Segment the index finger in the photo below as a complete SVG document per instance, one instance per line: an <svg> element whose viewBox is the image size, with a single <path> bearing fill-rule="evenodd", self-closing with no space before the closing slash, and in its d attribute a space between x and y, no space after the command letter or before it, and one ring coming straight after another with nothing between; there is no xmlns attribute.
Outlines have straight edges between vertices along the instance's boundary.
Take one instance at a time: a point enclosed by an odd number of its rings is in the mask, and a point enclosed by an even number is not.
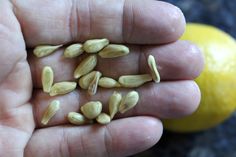
<svg viewBox="0 0 236 157"><path fill-rule="evenodd" d="M64 44L72 42L81 42L93 38L108 38L111 42L116 43L148 44L161 44L176 41L183 33L185 26L185 20L181 11L176 7L170 4L164 2L151 0L104 0L100 1L94 0L79 0L67 1L69 0L51 1L46 0L34 1L29 0L19 1L14 0L13 3L14 3L16 15L22 27L22 30L28 47L33 47L40 44Z"/></svg>

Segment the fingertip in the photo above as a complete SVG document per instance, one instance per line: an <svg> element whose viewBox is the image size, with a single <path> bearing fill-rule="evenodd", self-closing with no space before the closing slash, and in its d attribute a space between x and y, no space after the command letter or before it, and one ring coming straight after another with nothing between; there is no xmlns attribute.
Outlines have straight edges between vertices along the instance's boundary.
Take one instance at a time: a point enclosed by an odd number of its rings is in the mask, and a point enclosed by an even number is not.
<svg viewBox="0 0 236 157"><path fill-rule="evenodd" d="M162 18L164 19L163 26L161 27L166 28L162 30L164 30L166 35L162 40L163 43L167 43L177 41L183 34L185 30L186 26L186 22L185 17L181 9L174 5L170 3L164 2L160 2L161 5L163 5L163 8L167 8L166 11L165 16Z"/></svg>
<svg viewBox="0 0 236 157"><path fill-rule="evenodd" d="M195 69L190 70L193 72L193 79L197 78L200 75L204 68L204 56L201 50L197 45L190 41L185 41L188 45L189 43L189 54L191 54L194 62L191 62L196 65L192 66Z"/></svg>
<svg viewBox="0 0 236 157"><path fill-rule="evenodd" d="M135 154L143 151L146 150L156 144L160 139L163 132L163 127L161 121L155 118L149 117L132 117L128 118L125 118L114 121L113 124L112 124L108 126L111 133L110 133L113 138L113 146L117 146L112 148L113 152L117 152L115 156L126 156Z"/></svg>
<svg viewBox="0 0 236 157"><path fill-rule="evenodd" d="M178 42L180 47L182 47L183 51L182 50L182 55L180 55L182 62L182 64L180 64L182 67L182 69L185 69L186 76L189 76L183 79L194 79L198 77L201 73L204 67L204 59L203 55L201 51L198 47L198 46L191 42L186 40L181 40L179 41Z"/></svg>
<svg viewBox="0 0 236 157"><path fill-rule="evenodd" d="M139 94L144 96L140 98L141 100L140 104L145 104L145 107L141 106L137 106L136 113L142 114L146 114L154 116L165 119L168 118L179 118L192 114L197 108L200 102L201 94L198 86L194 81L190 80L184 80L186 81L164 82L161 83L156 87L150 84L150 86L148 87L142 88L142 92L143 93Z"/></svg>
<svg viewBox="0 0 236 157"><path fill-rule="evenodd" d="M191 87L190 91L192 88L193 93L192 91L193 95L192 93L192 102L189 98L190 103L189 101L190 106L189 104L187 108L186 106L186 111L184 116L190 115L191 114L197 110L200 104L201 98L201 93L200 89L198 85L195 81L191 81L190 84L190 89Z"/></svg>
<svg viewBox="0 0 236 157"><path fill-rule="evenodd" d="M176 108L174 107L176 111L176 115L173 115L175 116L170 118L179 118L190 115L197 110L198 107L200 103L201 97L201 93L199 88L196 82L194 81L185 81L185 89L184 91L180 93L179 97L181 101L178 102L180 103L176 103Z"/></svg>
<svg viewBox="0 0 236 157"><path fill-rule="evenodd" d="M148 71L149 69L147 65L145 66L144 67L142 63L146 63L146 56L150 55L150 54L154 56L156 58L158 66L158 69L160 73L162 80L192 80L198 77L201 73L204 67L204 58L202 53L200 49L194 44L188 41L184 40L179 40L177 41L172 43L159 46L144 46L142 49L144 54L141 59L141 71L144 72Z"/></svg>
<svg viewBox="0 0 236 157"><path fill-rule="evenodd" d="M146 1L138 0L140 1L134 0L126 0L124 8L123 28L124 28L123 37L125 41L129 43L142 44L161 44L173 42L179 39L183 33L185 29L185 24L186 24L184 16L181 10L175 6L171 4L166 2L156 1Z"/></svg>
<svg viewBox="0 0 236 157"><path fill-rule="evenodd" d="M149 148L156 144L160 139L163 133L163 127L162 122L158 119L150 117L146 120L146 125L145 123L146 127L145 125L147 131L146 134L153 137L152 140L148 141L147 144L147 148Z"/></svg>
<svg viewBox="0 0 236 157"><path fill-rule="evenodd" d="M162 135L163 131L163 128L162 123L159 119L151 117L140 117L140 122L144 124L141 126L141 130L145 131L144 132L142 140L143 146L147 149L151 147L157 143L160 139Z"/></svg>

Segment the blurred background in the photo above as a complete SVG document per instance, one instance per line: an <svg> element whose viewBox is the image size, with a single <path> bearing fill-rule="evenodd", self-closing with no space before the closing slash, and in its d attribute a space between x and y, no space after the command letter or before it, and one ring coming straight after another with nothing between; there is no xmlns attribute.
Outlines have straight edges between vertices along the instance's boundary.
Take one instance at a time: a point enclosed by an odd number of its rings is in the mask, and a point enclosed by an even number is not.
<svg viewBox="0 0 236 157"><path fill-rule="evenodd" d="M236 112L231 117L219 125L213 128L195 133L175 133L164 130L164 134L159 143L150 149L146 151L136 155L133 157L236 157ZM236 0L166 0L164 1L169 2L179 7L183 12L186 18L187 22L194 22L208 24L215 26L223 30L228 33L233 37L236 38ZM236 98L236 92L235 95Z"/></svg>

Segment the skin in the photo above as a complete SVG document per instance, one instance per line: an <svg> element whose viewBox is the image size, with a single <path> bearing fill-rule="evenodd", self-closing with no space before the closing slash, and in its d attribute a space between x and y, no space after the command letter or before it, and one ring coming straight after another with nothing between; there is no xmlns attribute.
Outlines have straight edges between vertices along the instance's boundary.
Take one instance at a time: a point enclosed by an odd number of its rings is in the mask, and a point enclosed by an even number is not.
<svg viewBox="0 0 236 157"><path fill-rule="evenodd" d="M197 47L187 41L177 41L185 29L185 21L183 15L179 9L169 4L157 1L129 0L60 0L56 1L44 0L0 0L0 104L0 156L9 157L40 157L45 156L50 157L61 156L65 157L108 156L116 157L131 155L145 150L157 143L161 136L163 130L160 118L176 118L188 115L195 111L200 101L200 91L193 79L199 75L203 67L203 57ZM134 109L122 115L118 115L109 125L99 125L75 126L69 125L65 117L69 111L78 111L81 104L90 100L99 100L104 102L104 110L107 110L106 103L113 90L100 89L94 97L89 97L86 92L79 89L69 94L55 97L50 97L41 91L41 69L46 65L52 66L55 73L55 81L73 80L73 70L80 61L76 59L66 59L62 57L64 47L57 52L45 58L37 59L32 55L32 48L41 44L50 44L54 45L78 42L83 42L87 39L108 37L112 43L120 43L127 44L132 52L126 57L112 60L106 59L99 59L98 69L106 76L116 78L121 75L126 74L148 73L148 68L146 62L146 58L150 53L156 58L162 81L160 84L150 83L136 89L140 94L140 101ZM50 101L56 99L61 100L61 109L50 122L47 126L43 126L39 123L43 113ZM129 90L122 89L121 92L125 93Z"/></svg>

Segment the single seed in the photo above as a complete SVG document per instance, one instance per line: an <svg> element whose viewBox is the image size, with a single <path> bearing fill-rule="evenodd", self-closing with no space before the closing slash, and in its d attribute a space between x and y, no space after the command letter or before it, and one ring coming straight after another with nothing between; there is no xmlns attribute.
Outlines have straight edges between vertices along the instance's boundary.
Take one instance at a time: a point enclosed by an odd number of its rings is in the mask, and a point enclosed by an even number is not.
<svg viewBox="0 0 236 157"><path fill-rule="evenodd" d="M42 81L43 91L47 93L49 93L51 89L53 83L54 77L53 71L51 67L47 66L45 66L42 71Z"/></svg>
<svg viewBox="0 0 236 157"><path fill-rule="evenodd" d="M129 53L129 48L123 45L114 44L110 44L107 46L99 52L99 56L103 58L112 58L128 55Z"/></svg>
<svg viewBox="0 0 236 157"><path fill-rule="evenodd" d="M156 83L159 83L160 81L160 75L157 69L157 67L155 59L152 55L149 55L148 60L148 64L151 72L152 78Z"/></svg>
<svg viewBox="0 0 236 157"><path fill-rule="evenodd" d="M101 79L100 77L98 84L100 87L107 88L111 88L120 87L121 86L119 82L111 78L107 77L102 77Z"/></svg>
<svg viewBox="0 0 236 157"><path fill-rule="evenodd" d="M147 74L144 74L140 75L126 75L120 76L118 81L121 85L122 87L133 88L138 87L144 84L144 83L152 81L152 79L151 75Z"/></svg>
<svg viewBox="0 0 236 157"><path fill-rule="evenodd" d="M119 108L119 112L121 113L125 113L126 112L132 108L136 105L139 99L139 95L136 91L133 91L129 92L126 96L122 98Z"/></svg>
<svg viewBox="0 0 236 157"><path fill-rule="evenodd" d="M79 78L84 75L92 71L95 67L97 63L97 56L95 55L91 55L89 56L82 61L77 67L74 73L74 78L78 79Z"/></svg>
<svg viewBox="0 0 236 157"><path fill-rule="evenodd" d="M82 114L74 112L70 112L67 117L69 122L72 124L76 125L91 124L92 122L92 120L89 120L82 115Z"/></svg>
<svg viewBox="0 0 236 157"><path fill-rule="evenodd" d="M53 46L51 45L39 45L41 46L37 46L33 51L34 55L40 58L41 57L47 56L56 51L58 48L62 47L62 45Z"/></svg>
<svg viewBox="0 0 236 157"><path fill-rule="evenodd" d="M81 110L85 117L89 119L93 119L95 118L101 113L102 109L102 103L98 101L92 101L88 102L81 107Z"/></svg>
<svg viewBox="0 0 236 157"><path fill-rule="evenodd" d="M101 50L106 46L109 44L109 40L104 38L105 39L97 39L87 40L83 45L83 49L86 51L84 52L91 53L96 53Z"/></svg>
<svg viewBox="0 0 236 157"><path fill-rule="evenodd" d="M115 92L110 96L109 101L109 111L111 119L113 119L114 115L118 112L120 103L121 103L122 97L122 95L120 93L116 92Z"/></svg>
<svg viewBox="0 0 236 157"><path fill-rule="evenodd" d="M96 73L97 72L99 71L93 71L81 77L78 82L81 88L84 89L88 89L89 85L92 81L93 80Z"/></svg>
<svg viewBox="0 0 236 157"><path fill-rule="evenodd" d="M111 119L109 115L105 113L101 113L96 119L97 122L101 124L107 124L111 122Z"/></svg>
<svg viewBox="0 0 236 157"><path fill-rule="evenodd" d="M73 91L76 87L77 83L75 82L59 82L57 83L56 83L53 85L49 94L51 96L61 95L69 93Z"/></svg>
<svg viewBox="0 0 236 157"><path fill-rule="evenodd" d="M78 56L82 54L84 50L83 51L82 44L73 44L69 46L65 49L64 54L64 56L67 58L73 58Z"/></svg>
<svg viewBox="0 0 236 157"><path fill-rule="evenodd" d="M89 96L90 95L95 95L97 91L98 83L99 80L102 75L100 72L96 72L93 79L90 83L88 89Z"/></svg>
<svg viewBox="0 0 236 157"><path fill-rule="evenodd" d="M49 121L56 113L60 108L60 101L56 100L53 100L47 108L44 113L42 118L41 122L43 125L47 125Z"/></svg>

